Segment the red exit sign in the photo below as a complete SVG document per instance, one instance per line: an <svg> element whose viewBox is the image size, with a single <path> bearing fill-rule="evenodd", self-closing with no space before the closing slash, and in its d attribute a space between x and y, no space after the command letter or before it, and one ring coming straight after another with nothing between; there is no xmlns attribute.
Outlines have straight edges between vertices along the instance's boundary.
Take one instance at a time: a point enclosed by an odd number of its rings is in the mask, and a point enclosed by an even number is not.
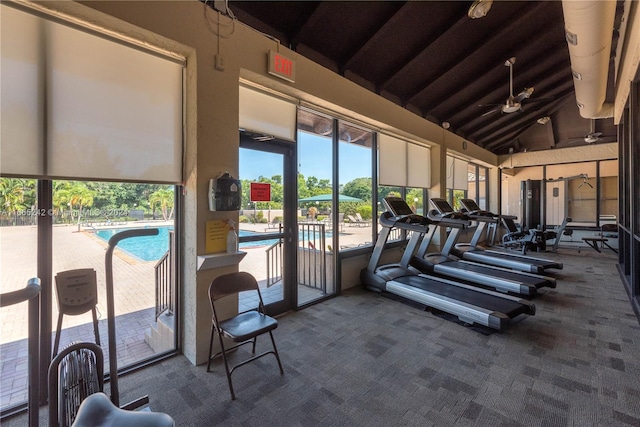
<svg viewBox="0 0 640 427"><path fill-rule="evenodd" d="M268 73L286 80L291 82L295 82L295 61L289 58L288 58L277 52L270 50L269 55Z"/></svg>

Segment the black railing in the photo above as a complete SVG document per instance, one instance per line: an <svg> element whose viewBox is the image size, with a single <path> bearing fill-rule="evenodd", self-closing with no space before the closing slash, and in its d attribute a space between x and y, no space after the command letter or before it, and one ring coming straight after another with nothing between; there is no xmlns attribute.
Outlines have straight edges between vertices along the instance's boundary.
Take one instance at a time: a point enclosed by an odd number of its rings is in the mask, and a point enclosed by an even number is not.
<svg viewBox="0 0 640 427"><path fill-rule="evenodd" d="M267 287L270 287L278 283L282 280L282 269L283 249L282 239L278 239L278 241L269 246L265 251L266 257L267 276L266 281Z"/></svg>
<svg viewBox="0 0 640 427"><path fill-rule="evenodd" d="M326 254L326 247L325 223L299 223L298 227L299 233L298 262L298 284L320 290L325 294L327 287Z"/></svg>
<svg viewBox="0 0 640 427"><path fill-rule="evenodd" d="M173 315L175 308L174 288L175 266L175 240L173 231L169 229L169 249L154 266L155 274L155 284L156 288L155 295L155 315L156 321L161 314L166 311L168 315Z"/></svg>

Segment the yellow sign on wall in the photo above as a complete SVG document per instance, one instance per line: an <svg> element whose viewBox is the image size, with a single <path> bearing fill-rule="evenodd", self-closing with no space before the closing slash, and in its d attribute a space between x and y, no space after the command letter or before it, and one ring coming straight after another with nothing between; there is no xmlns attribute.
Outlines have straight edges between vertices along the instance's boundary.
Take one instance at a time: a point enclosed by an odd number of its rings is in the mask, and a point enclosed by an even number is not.
<svg viewBox="0 0 640 427"><path fill-rule="evenodd" d="M227 234L229 230L229 226L227 220L211 220L206 222L206 253L216 253L225 252L227 248Z"/></svg>

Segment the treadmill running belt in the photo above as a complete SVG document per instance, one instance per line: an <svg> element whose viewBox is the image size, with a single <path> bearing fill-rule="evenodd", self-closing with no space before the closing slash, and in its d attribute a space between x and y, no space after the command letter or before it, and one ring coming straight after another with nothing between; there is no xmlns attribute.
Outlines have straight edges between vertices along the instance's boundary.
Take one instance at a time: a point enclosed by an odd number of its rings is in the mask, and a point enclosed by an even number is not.
<svg viewBox="0 0 640 427"><path fill-rule="evenodd" d="M400 283L440 295L472 305L478 306L489 310L503 313L512 318L523 313L527 313L527 306L512 300L495 296L481 292L459 287L423 277L415 276L404 276L394 279L394 281Z"/></svg>

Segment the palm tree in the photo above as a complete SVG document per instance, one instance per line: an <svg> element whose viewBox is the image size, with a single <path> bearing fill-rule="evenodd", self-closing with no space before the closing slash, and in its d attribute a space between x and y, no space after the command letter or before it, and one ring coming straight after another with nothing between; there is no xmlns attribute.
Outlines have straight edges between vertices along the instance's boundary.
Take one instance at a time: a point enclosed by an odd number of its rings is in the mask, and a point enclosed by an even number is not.
<svg viewBox="0 0 640 427"><path fill-rule="evenodd" d="M78 218L77 223L78 231L80 231L80 227L83 208L93 206L95 191L89 189L85 183L73 181L62 185L60 189L55 192L53 201L55 207L64 209L65 204L71 209L78 208Z"/></svg>
<svg viewBox="0 0 640 427"><path fill-rule="evenodd" d="M14 222L13 225L16 225L18 212L22 210L26 210L24 203L25 185L26 185L24 180L16 178L0 178L0 207L5 214L13 213Z"/></svg>
<svg viewBox="0 0 640 427"><path fill-rule="evenodd" d="M164 189L160 189L156 191L149 196L149 204L152 206L159 206L162 212L163 218L166 221L173 216L174 200L174 192L173 188L166 188ZM170 212L167 211L170 209Z"/></svg>

